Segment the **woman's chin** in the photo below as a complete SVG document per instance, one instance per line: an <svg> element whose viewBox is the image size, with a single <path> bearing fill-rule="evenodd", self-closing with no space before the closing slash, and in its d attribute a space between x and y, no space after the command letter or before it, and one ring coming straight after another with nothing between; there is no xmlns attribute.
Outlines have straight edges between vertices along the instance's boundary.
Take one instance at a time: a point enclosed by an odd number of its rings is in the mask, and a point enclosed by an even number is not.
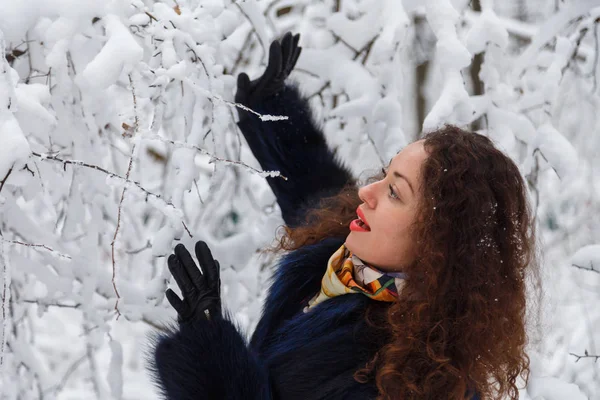
<svg viewBox="0 0 600 400"><path fill-rule="evenodd" d="M360 258L360 255L357 253L360 253L360 245L358 245L360 242L360 238L357 238L357 235L353 232L351 231L348 235L345 242L345 245L347 249Z"/></svg>

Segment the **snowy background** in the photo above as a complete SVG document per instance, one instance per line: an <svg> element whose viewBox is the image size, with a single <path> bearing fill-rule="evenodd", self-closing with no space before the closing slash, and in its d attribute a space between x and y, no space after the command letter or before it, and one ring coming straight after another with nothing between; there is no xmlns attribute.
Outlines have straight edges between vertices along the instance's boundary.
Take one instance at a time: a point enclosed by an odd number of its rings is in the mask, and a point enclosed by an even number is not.
<svg viewBox="0 0 600 400"><path fill-rule="evenodd" d="M471 1L463 0L237 0L0 0L0 399L158 399L145 368L148 334L175 317L163 295L170 282L165 257L179 241L189 246L201 239L207 241L222 265L223 300L249 334L257 321L274 257L260 252L273 238L283 220L264 176L274 172L260 170L235 124L236 113L232 102L237 73L244 71L254 78L264 70L269 43L287 31L301 33L302 55L292 76L310 100L331 144L343 159L351 160L356 176L378 168L421 132L449 122L487 134L517 162L529 184L543 250L544 296L542 318L531 343L532 377L521 399L600 399L600 180L596 174L600 166L600 62L600 1L552 0Z"/></svg>

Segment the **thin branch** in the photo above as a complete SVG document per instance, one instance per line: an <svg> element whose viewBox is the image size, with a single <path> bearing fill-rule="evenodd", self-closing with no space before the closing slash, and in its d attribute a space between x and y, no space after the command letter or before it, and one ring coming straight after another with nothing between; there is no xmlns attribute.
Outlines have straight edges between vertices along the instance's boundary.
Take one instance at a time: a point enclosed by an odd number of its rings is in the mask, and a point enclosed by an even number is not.
<svg viewBox="0 0 600 400"><path fill-rule="evenodd" d="M534 156L536 152L540 154L540 155L544 160L550 164L547 159L539 148L535 148L533 152L533 154ZM554 171L559 179L559 180L563 180L562 179L560 175L556 169L552 166L550 165L551 167Z"/></svg>
<svg viewBox="0 0 600 400"><path fill-rule="evenodd" d="M82 304L80 303L73 304L53 303L47 303L43 302L43 299L37 300L25 299L21 299L17 301L20 302L32 304L35 304L47 307L54 307L63 308L78 309L80 308Z"/></svg>
<svg viewBox="0 0 600 400"><path fill-rule="evenodd" d="M29 172L34 177L35 177L35 173L31 170L27 164L25 164L25 166L20 170L25 170Z"/></svg>
<svg viewBox="0 0 600 400"><path fill-rule="evenodd" d="M153 197L163 202L166 206L174 208L176 207L173 204L163 199L161 195L156 194L149 191L143 187L137 182L131 180L109 171L102 167L77 160L68 160L62 159L53 155L43 154L32 152L31 154L43 160L49 160L58 162L63 164L63 170L67 171L66 170L66 165L76 165L78 166L96 170L102 172L106 174L112 178L116 178L128 184L131 184L135 186L147 196Z"/></svg>
<svg viewBox="0 0 600 400"><path fill-rule="evenodd" d="M122 207L127 187L125 184L123 188L118 206L117 221L115 230L111 244L112 275L112 285L117 298L116 299L114 308L117 313L117 320L121 314L118 308L120 297L116 284L116 269L115 248L115 244L120 227L122 215ZM128 76L131 87L134 113L134 136L139 133L139 120L137 108L137 100L135 92L135 87L130 73ZM125 179L129 180L132 168L136 145L135 141L134 141L131 148L127 171L126 172Z"/></svg>
<svg viewBox="0 0 600 400"><path fill-rule="evenodd" d="M166 139L156 134L151 135L145 135L143 139L150 140L157 140L174 145L178 147L181 147L195 150L202 154L210 156L210 163L217 161L229 164L231 164L243 167L261 176L279 177L285 180L288 178L282 175L281 175L279 171L262 171L252 167L240 161L231 160L223 158L218 157L211 153L206 150L194 145L182 142L175 141L168 139Z"/></svg>
<svg viewBox="0 0 600 400"><path fill-rule="evenodd" d="M545 102L527 107L520 109L519 112L524 113L544 108L551 106L551 103L547 101L545 101Z"/></svg>
<svg viewBox="0 0 600 400"><path fill-rule="evenodd" d="M60 382L53 388L53 392L56 394L62 390L66 384L69 378L77 369L87 358L87 354L85 354L79 358L74 362L71 365L65 372ZM45 390L50 391L50 388Z"/></svg>
<svg viewBox="0 0 600 400"><path fill-rule="evenodd" d="M194 181L193 180L195 186L198 197L201 204L204 204L204 202L200 194L200 192L198 186L197 181L195 178Z"/></svg>
<svg viewBox="0 0 600 400"><path fill-rule="evenodd" d="M369 142L372 146L381 164L381 166L385 166L387 164L386 163L380 153L373 139L370 134L368 128L365 133ZM365 118L362 119L366 126L367 123Z"/></svg>
<svg viewBox="0 0 600 400"><path fill-rule="evenodd" d="M146 10L145 13L150 19L155 21L158 22L158 19L148 12Z"/></svg>
<svg viewBox="0 0 600 400"><path fill-rule="evenodd" d="M319 90L312 94L307 97L307 100L311 100L313 97L318 96L321 98L321 102L324 103L322 95L323 95L324 90L330 87L331 86L331 82L329 81L327 81Z"/></svg>
<svg viewBox="0 0 600 400"><path fill-rule="evenodd" d="M8 171L3 180L1 181L0 182L0 192L1 192L3 188L5 183L12 172L13 168L12 166Z"/></svg>
<svg viewBox="0 0 600 400"><path fill-rule="evenodd" d="M193 236L186 225L185 222L182 221L183 226L188 234L190 238L193 238Z"/></svg>
<svg viewBox="0 0 600 400"><path fill-rule="evenodd" d="M358 51L359 52L355 55L354 60L357 60L360 55L364 52L365 54L361 63L366 66L366 62L369 56L372 49L373 45L380 35L380 33L378 33Z"/></svg>
<svg viewBox="0 0 600 400"><path fill-rule="evenodd" d="M600 355L592 355L588 354L587 350L585 350L584 355L578 355L574 353L568 353L571 355L575 357L576 357L575 363L576 362L583 358L587 358L594 359L594 362L596 362L600 359Z"/></svg>
<svg viewBox="0 0 600 400"><path fill-rule="evenodd" d="M575 41L575 45L572 52L571 56L565 66L564 65L561 71L561 77L559 81L560 82L561 82L563 78L566 71L576 59L583 39L585 37L589 30L587 27L584 27L579 30L578 34L579 34Z"/></svg>
<svg viewBox="0 0 600 400"><path fill-rule="evenodd" d="M593 78L593 84L592 93L595 93L597 87L598 81L597 83L598 78L597 74L598 70L598 62L600 49L599 48L599 42L600 40L598 34L598 25L599 19L595 19L594 32L595 46L594 57L593 68L592 72Z"/></svg>
<svg viewBox="0 0 600 400"><path fill-rule="evenodd" d="M89 369L90 367L92 385L97 398L103 398L102 390L102 386L99 380L98 375L99 377L97 363L95 357L96 349L92 345L88 337L88 342L86 346L86 358L89 362Z"/></svg>
<svg viewBox="0 0 600 400"><path fill-rule="evenodd" d="M29 30L26 34L26 46L27 46L26 50L28 63L29 71L28 75L26 79L26 83L29 83L31 75L33 71L32 61L30 45L29 34Z"/></svg>
<svg viewBox="0 0 600 400"><path fill-rule="evenodd" d="M254 27L252 23L252 21L248 15L238 3L234 3L236 6L248 21L252 27L252 28L256 35L258 40L261 44L263 51L263 56L265 51L267 51L267 47L265 43L262 40L262 39Z"/></svg>
<svg viewBox="0 0 600 400"><path fill-rule="evenodd" d="M37 244L27 243L16 240L5 240L4 238L0 237L0 241L12 244L15 244L27 247L36 248L40 248L48 251L54 255L58 257L67 259L71 260L72 258L71 256L61 253L53 249L46 245L42 244Z"/></svg>
<svg viewBox="0 0 600 400"><path fill-rule="evenodd" d="M156 322L150 320L146 318L143 318L140 320L156 330L163 332L168 332L168 328L167 327Z"/></svg>
<svg viewBox="0 0 600 400"><path fill-rule="evenodd" d="M593 262L590 262L590 267L586 267L576 264L573 263L572 266L577 268L580 269L597 273L600 273L600 270L596 269L595 268Z"/></svg>
<svg viewBox="0 0 600 400"><path fill-rule="evenodd" d="M189 78L184 78L185 83L189 84L193 89L201 93L205 96L210 100L216 100L224 104L242 109L259 117L261 121L276 121L287 120L290 118L287 116L277 115L261 114L249 108L242 104L228 101L218 95L214 94L198 85L198 84Z"/></svg>
<svg viewBox="0 0 600 400"><path fill-rule="evenodd" d="M8 308L8 297L10 294L10 290L8 282L9 278L9 270L8 261L4 252L5 247L3 243L0 243L0 262L2 262L2 266L3 272L2 276L3 280L2 289L2 332L0 344L0 373L3 369L5 349L7 342L6 334L7 336L6 327L8 326L7 322L9 317ZM0 231L0 237L3 239L2 233Z"/></svg>
<svg viewBox="0 0 600 400"><path fill-rule="evenodd" d="M340 42L355 53L354 55L354 59L356 59L360 54L361 50L359 50L355 48L347 42L341 38L341 37L331 30L329 30L329 33L333 36L335 40Z"/></svg>
<svg viewBox="0 0 600 400"><path fill-rule="evenodd" d="M150 241L147 241L146 245L135 250L129 250L125 252L128 254L137 254L147 249L151 248L151 244Z"/></svg>
<svg viewBox="0 0 600 400"><path fill-rule="evenodd" d="M538 186L539 173L540 165L538 157L534 157L534 166L531 171L526 177L529 188L534 192L535 198L535 206L534 219L537 219L537 211L539 207L539 198L540 198Z"/></svg>

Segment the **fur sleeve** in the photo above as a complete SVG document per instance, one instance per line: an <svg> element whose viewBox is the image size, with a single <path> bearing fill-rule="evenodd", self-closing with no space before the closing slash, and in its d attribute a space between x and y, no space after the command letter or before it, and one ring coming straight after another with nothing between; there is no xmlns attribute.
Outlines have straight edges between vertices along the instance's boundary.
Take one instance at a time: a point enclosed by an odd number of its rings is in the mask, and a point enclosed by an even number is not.
<svg viewBox="0 0 600 400"><path fill-rule="evenodd" d="M204 320L180 324L179 329L172 329L167 333L156 337L154 351L150 359L150 367L155 382L166 400L199 400L242 399L271 400L271 394L268 374L258 358L248 350L244 339L230 320L226 318L208 321Z"/></svg>
<svg viewBox="0 0 600 400"><path fill-rule="evenodd" d="M279 177L269 177L267 180L275 195L282 212L283 218L288 226L294 226L301 222L307 210L317 204L319 198L335 194L347 184L354 182L350 171L337 160L334 154L328 147L323 133L314 122L308 101L301 97L297 89L289 85L281 92L251 107L261 114L288 116L288 120L276 121L262 121L253 114L238 124L250 148L264 170L277 170L287 177L287 181Z"/></svg>

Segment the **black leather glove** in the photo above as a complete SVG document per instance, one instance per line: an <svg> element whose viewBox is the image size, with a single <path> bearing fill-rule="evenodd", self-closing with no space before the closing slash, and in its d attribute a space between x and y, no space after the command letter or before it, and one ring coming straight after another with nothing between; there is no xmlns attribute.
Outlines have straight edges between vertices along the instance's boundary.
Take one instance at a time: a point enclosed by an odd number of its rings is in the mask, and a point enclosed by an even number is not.
<svg viewBox="0 0 600 400"><path fill-rule="evenodd" d="M182 293L183 300L178 297L173 290L169 289L165 292L167 299L173 308L177 311L179 322L188 322L195 319L213 319L221 317L220 281L220 266L218 261L214 260L210 250L205 242L200 241L195 244L195 251L202 273L183 244L179 244L175 247L174 252L168 259L168 267Z"/></svg>
<svg viewBox="0 0 600 400"><path fill-rule="evenodd" d="M269 51L269 58L267 67L263 75L258 79L251 81L246 73L239 73L237 83L237 91L235 97L235 101L250 108L259 101L280 92L284 87L284 82L293 69L300 55L302 48L298 46L300 34L293 35L288 31L280 42L276 40L271 43ZM240 119L240 121L248 117L249 113L243 109L237 108Z"/></svg>

